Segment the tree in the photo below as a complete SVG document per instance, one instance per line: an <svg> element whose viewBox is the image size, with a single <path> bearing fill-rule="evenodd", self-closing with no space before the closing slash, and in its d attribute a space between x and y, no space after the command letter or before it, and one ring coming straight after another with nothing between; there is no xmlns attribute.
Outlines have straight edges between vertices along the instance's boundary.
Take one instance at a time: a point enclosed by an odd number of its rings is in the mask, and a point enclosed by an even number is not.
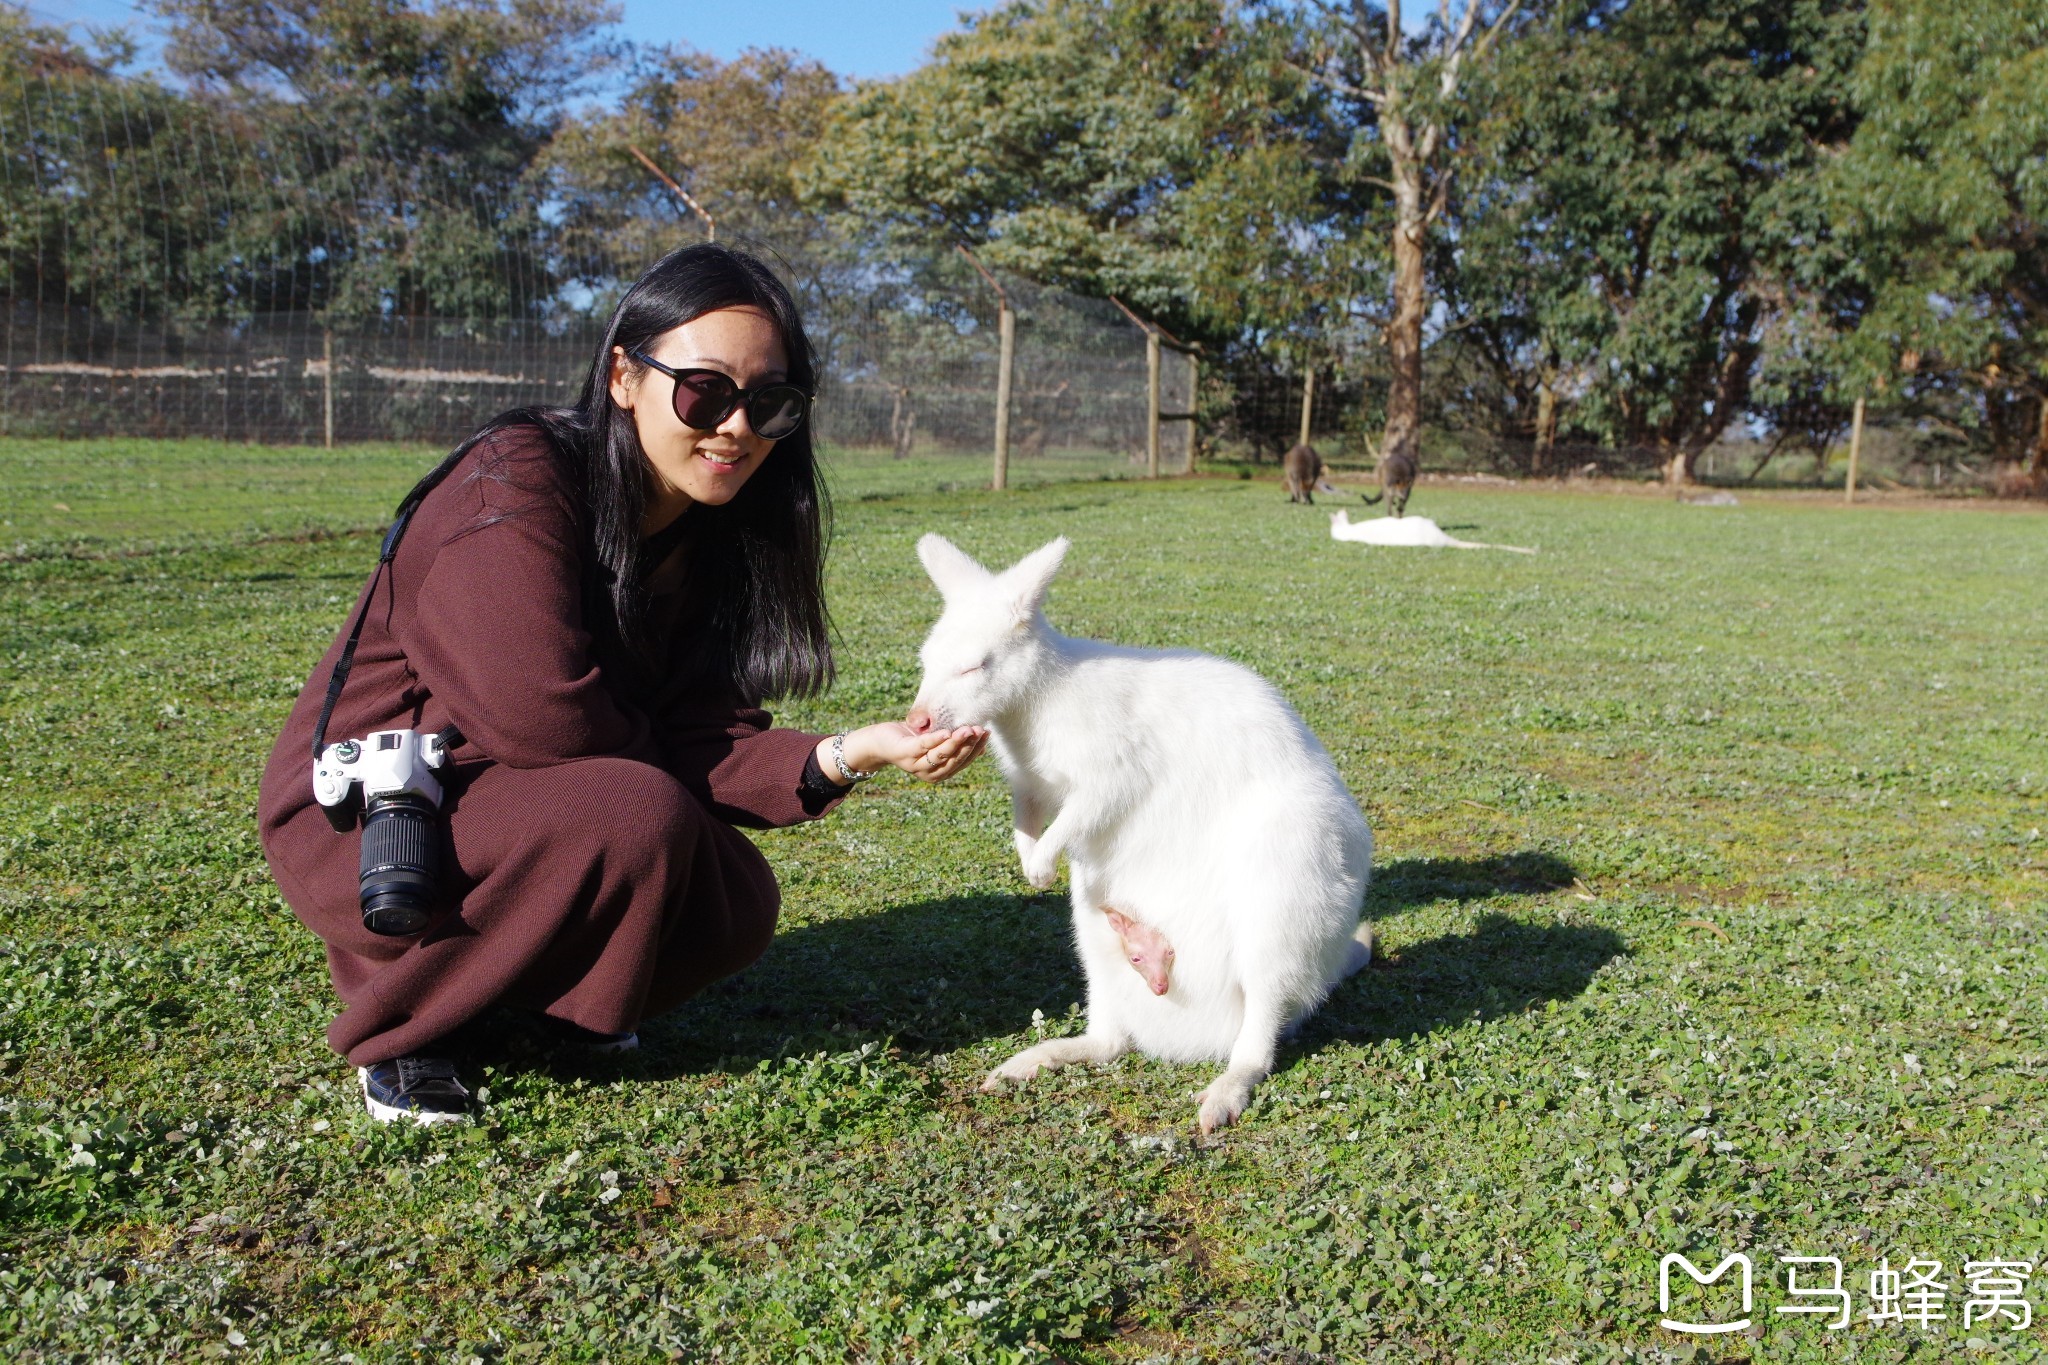
<svg viewBox="0 0 2048 1365"><path fill-rule="evenodd" d="M2048 207L2048 10L2037 4L1961 5L1925 0L1878 0L1869 11L1870 41L1851 83L1864 120L1829 178L1833 204L1866 267L1871 297L1847 347L1853 381L1939 424L1999 459L2020 462L2035 490L2048 491L2048 245L2042 231Z"/></svg>
<svg viewBox="0 0 2048 1365"><path fill-rule="evenodd" d="M1456 9L1446 0L1418 35L1403 28L1401 0L1313 0L1320 22L1311 33L1302 66L1346 102L1355 126L1353 157L1371 183L1391 193L1392 312L1384 330L1392 369L1381 457L1420 461L1424 326L1429 312L1425 268L1430 230L1449 203L1455 168L1451 155L1468 70L1483 64L1520 9L1522 0L1466 0Z"/></svg>
<svg viewBox="0 0 2048 1365"><path fill-rule="evenodd" d="M678 242L699 237L704 227L631 153L636 148L692 194L715 219L719 240L760 243L785 260L811 290L828 290L849 256L824 216L801 194L801 178L846 94L842 79L818 63L783 50L753 50L730 63L674 46L650 60L618 107L569 120L547 151L566 245L594 277L609 260L643 265Z"/></svg>
<svg viewBox="0 0 2048 1365"><path fill-rule="evenodd" d="M206 0L155 0L154 11L171 24L166 63L190 80L198 98L244 129L250 155L239 190L257 201L236 214L236 231L267 233L268 242L244 242L240 255L276 263L256 306L361 316L436 315L470 318L533 316L554 304L560 285L534 163L563 117L563 106L618 60L619 47L604 34L617 9L598 0Z"/></svg>
<svg viewBox="0 0 2048 1365"><path fill-rule="evenodd" d="M1241 19L1219 0L1017 0L940 39L931 62L899 81L867 87L852 99L809 174L813 195L901 259L937 256L964 241L993 267L1098 297L1114 294L1180 333L1218 339L1293 325L1302 312L1294 296L1322 282L1309 263L1321 244L1313 221L1323 212L1320 164L1342 155L1342 145L1314 147L1313 94L1287 66L1273 27Z"/></svg>
<svg viewBox="0 0 2048 1365"><path fill-rule="evenodd" d="M180 316L215 316L251 294L266 266L234 250L235 231L250 204L232 190L249 151L234 121L149 77L126 79L113 72L131 53L117 37L92 53L73 44L62 31L35 25L22 10L0 5L0 294L43 307L64 320L60 334L81 358L113 343L124 329Z"/></svg>
<svg viewBox="0 0 2048 1365"><path fill-rule="evenodd" d="M1565 11L1518 44L1491 84L1485 125L1473 128L1472 153L1494 178L1462 214L1459 269L1471 298L1488 307L1511 293L1500 282L1525 277L1532 261L1551 282L1522 294L1516 321L1525 362L1543 373L1570 373L1578 384L1568 422L1607 444L1656 450L1674 484L1690 481L1698 454L1755 405L1760 361L1775 354L1787 404L1812 377L1815 346L1825 353L1832 320L1853 294L1853 263L1832 238L1820 171L1856 128L1846 83L1862 44L1860 7L1847 0L1636 0L1624 7L1596 3Z"/></svg>
<svg viewBox="0 0 2048 1365"><path fill-rule="evenodd" d="M1377 196L1348 173L1349 131L1331 116L1331 100L1288 61L1299 34L1293 20L1217 0L1022 0L974 19L939 43L932 62L900 81L864 89L849 101L808 177L813 191L854 237L914 278L930 275L947 290L953 243L965 243L996 270L1096 297L1113 296L1208 352L1211 377L1269 378L1319 369L1360 345L1361 317L1378 310L1359 284L1378 272L1356 229ZM1268 410L1238 430L1258 449L1285 447L1295 431L1292 406L1279 424ZM1213 384L1202 401L1205 411L1223 400ZM1037 419L1025 415L1026 445Z"/></svg>

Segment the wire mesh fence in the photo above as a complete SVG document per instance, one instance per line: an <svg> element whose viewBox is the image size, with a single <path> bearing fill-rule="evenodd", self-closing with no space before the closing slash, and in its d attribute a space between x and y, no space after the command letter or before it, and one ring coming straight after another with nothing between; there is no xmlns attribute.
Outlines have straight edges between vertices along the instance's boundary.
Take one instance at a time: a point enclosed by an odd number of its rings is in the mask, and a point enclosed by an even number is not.
<svg viewBox="0 0 2048 1365"><path fill-rule="evenodd" d="M588 370L608 306L659 250L697 239L652 180L597 213L564 190L540 140L510 130L486 146L386 119L377 140L360 135L349 111L281 101L265 112L105 71L12 23L0 3L0 437L182 437L313 445L373 441L454 442L509 406L569 402ZM1146 331L1112 303L1005 278L1017 325L1008 414L1010 480L1129 475L1186 469L1191 458L1272 462L1305 431L1327 461L1343 469L1372 467L1388 389L1375 351L1328 357L1313 369L1247 341L1189 364L1169 348L1149 364ZM819 357L818 428L826 448L901 467L904 484L986 484L996 437L1000 346L995 293L957 260L819 262L808 240L787 253ZM1431 344L1425 383L1425 467L1522 475L1654 475L1670 451L1534 441L1535 420L1448 344ZM1831 478L1833 448L1745 444L1739 429L1703 459L1708 478ZM1875 469L1936 486L1969 472L1896 432L1873 435Z"/></svg>
<svg viewBox="0 0 2048 1365"><path fill-rule="evenodd" d="M184 436L299 444L384 440L454 441L506 407L572 402L602 334L601 317L532 321L405 316L334 320L310 312L262 313L231 321L120 318L83 306L55 306L17 297L0 305L0 433L21 436ZM806 314L819 358L818 431L830 443L892 455L989 453L994 435L998 360L994 302L966 292L900 290L812 303ZM1027 285L1010 289L1019 314L1011 399L1011 457L1024 464L1086 457L1106 467L1144 462L1149 398L1144 335L1106 302ZM1186 411L1191 400L1184 366L1162 367L1161 407Z"/></svg>
<svg viewBox="0 0 2048 1365"><path fill-rule="evenodd" d="M569 401L590 364L608 305L659 249L697 239L694 227L625 234L647 259L623 259L563 201L535 148L504 148L505 175L477 175L495 153L419 142L368 145L349 135L343 112L282 103L269 118L143 79L115 77L23 29L0 37L0 436L181 437L310 444L383 440L453 442L508 406ZM819 431L826 444L907 461L989 456L995 439L998 350L995 297L955 261L825 273L792 271L820 359ZM1137 468L1146 456L1151 399L1144 333L1110 303L1010 280L1017 325L1009 424L1011 456L1022 479L1059 466L1113 474ZM1185 365L1162 366L1157 407L1183 413L1196 405ZM1168 424L1165 468L1181 468L1185 444Z"/></svg>

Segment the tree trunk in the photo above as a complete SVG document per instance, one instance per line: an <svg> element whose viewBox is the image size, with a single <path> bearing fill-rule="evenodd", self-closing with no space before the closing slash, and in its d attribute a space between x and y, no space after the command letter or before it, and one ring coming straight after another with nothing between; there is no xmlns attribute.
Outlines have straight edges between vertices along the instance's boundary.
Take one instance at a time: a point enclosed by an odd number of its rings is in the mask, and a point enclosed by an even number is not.
<svg viewBox="0 0 2048 1365"><path fill-rule="evenodd" d="M2048 392L2037 398L2037 430L2028 466L2029 479L2037 489L2048 483Z"/></svg>
<svg viewBox="0 0 2048 1365"><path fill-rule="evenodd" d="M1396 222L1393 241L1395 271L1392 319L1387 330L1391 367L1386 426L1380 455L1382 462L1406 456L1419 468L1419 446L1422 397L1422 332L1426 311L1424 252L1426 222L1418 167L1396 167Z"/></svg>
<svg viewBox="0 0 2048 1365"><path fill-rule="evenodd" d="M1547 371L1539 386L1534 450L1531 462L1531 475L1540 476L1546 473L1550 455L1555 443L1557 412L1557 400L1554 377Z"/></svg>
<svg viewBox="0 0 2048 1365"><path fill-rule="evenodd" d="M911 451L917 417L915 409L911 404L911 393L908 385L892 386L894 397L890 426L894 459L901 460L908 457Z"/></svg>

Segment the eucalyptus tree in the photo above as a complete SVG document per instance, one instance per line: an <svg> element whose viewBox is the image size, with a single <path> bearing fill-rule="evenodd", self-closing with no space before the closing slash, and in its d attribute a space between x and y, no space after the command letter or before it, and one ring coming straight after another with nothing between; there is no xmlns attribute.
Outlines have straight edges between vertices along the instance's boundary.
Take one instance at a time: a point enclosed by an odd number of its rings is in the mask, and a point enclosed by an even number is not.
<svg viewBox="0 0 2048 1365"><path fill-rule="evenodd" d="M1096 296L1115 295L1176 331L1222 343L1288 333L1332 300L1331 275L1318 261L1331 239L1330 170L1344 150L1320 115L1318 94L1288 64L1283 28L1220 0L1013 0L940 39L929 63L899 80L865 87L849 101L809 173L813 195L903 261L949 254L954 243L970 245L991 267Z"/></svg>
<svg viewBox="0 0 2048 1365"><path fill-rule="evenodd" d="M1430 310L1425 266L1430 234L1451 201L1459 123L1466 115L1470 74L1486 65L1523 8L1522 0L1442 0L1418 27L1404 23L1402 0L1312 0L1306 44L1298 59L1301 68L1337 97L1352 128L1352 173L1390 196L1391 309L1384 331L1391 369L1381 456L1419 461L1423 410L1423 333Z"/></svg>
<svg viewBox="0 0 2048 1365"><path fill-rule="evenodd" d="M269 234L271 242L244 241L241 254L267 254L280 263L274 285L257 305L374 316L389 313L494 317L531 315L549 304L559 286L535 163L572 102L620 59L621 47L608 33L617 7L599 0L153 0L151 7L170 27L165 59L200 99L246 130L251 155L232 191L255 196L259 209L236 213L235 232Z"/></svg>
<svg viewBox="0 0 2048 1365"><path fill-rule="evenodd" d="M2021 461L2036 488L2048 489L2048 205L2048 12L2041 4L1974 5L1932 0L1878 0L1869 8L1869 44L1850 81L1863 120L1829 178L1832 202L1868 273L1871 300L1848 349L1852 380L1877 399L1899 404L2003 460Z"/></svg>
<svg viewBox="0 0 2048 1365"><path fill-rule="evenodd" d="M665 249L715 232L717 240L762 245L788 264L810 291L829 290L855 263L823 213L803 196L801 176L822 145L837 109L848 96L845 82L822 64L786 50L751 50L728 62L676 45L645 58L623 99L566 121L547 151L551 195L577 274L596 283L622 269L627 278ZM697 204L694 209L651 171L642 156Z"/></svg>
<svg viewBox="0 0 2048 1365"><path fill-rule="evenodd" d="M1557 420L1604 444L1657 451L1671 482L1688 481L1704 449L1757 405L1760 364L1775 355L1789 403L1797 369L1830 346L1827 325L1838 324L1842 293L1857 268L1835 239L1822 192L1821 172L1856 128L1847 79L1862 50L1862 7L1848 0L1635 0L1627 5L1597 2L1564 8L1524 36L1488 82L1486 119L1471 126L1468 151L1488 178L1463 208L1457 267L1481 309L1508 298L1528 347L1526 362L1564 378L1569 405Z"/></svg>
<svg viewBox="0 0 2048 1365"><path fill-rule="evenodd" d="M221 224L205 171L216 171L221 150L233 161L234 132L192 101L152 78L126 79L113 72L129 52L119 45L92 52L12 6L0 6L0 297L91 317L99 338L110 337L110 319L155 320L189 306L208 307L246 279L224 279L214 245ZM217 153L203 167L192 164L199 148ZM86 331L66 325L66 340L82 342Z"/></svg>

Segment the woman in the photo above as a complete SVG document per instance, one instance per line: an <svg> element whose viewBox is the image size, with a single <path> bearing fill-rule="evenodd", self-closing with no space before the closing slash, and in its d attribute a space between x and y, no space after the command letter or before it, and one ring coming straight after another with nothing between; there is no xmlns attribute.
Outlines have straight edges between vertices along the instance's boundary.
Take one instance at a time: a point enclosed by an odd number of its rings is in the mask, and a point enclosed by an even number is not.
<svg viewBox="0 0 2048 1365"><path fill-rule="evenodd" d="M497 418L457 450L410 517L393 557L356 604L360 638L325 727L320 715L347 639L338 637L302 692L263 776L258 813L266 855L287 902L324 943L342 1009L328 1042L356 1066L371 1115L434 1122L466 1118L469 1099L449 1055L448 1035L493 1005L531 1009L599 1048L634 1047L636 1026L758 958L774 930L779 894L764 858L734 826L781 827L822 815L857 781L887 763L934 782L959 772L987 743L980 728L921 733L894 722L827 737L772 728L762 698L818 694L834 673L822 589L823 505L807 418L813 379L809 348L791 296L758 260L723 247L697 246L671 253L634 285L615 310L575 408L518 410ZM443 912L411 938L366 930L358 893L360 833L336 833L312 794L314 734L337 740L388 730L438 731L459 728L445 768Z"/></svg>

